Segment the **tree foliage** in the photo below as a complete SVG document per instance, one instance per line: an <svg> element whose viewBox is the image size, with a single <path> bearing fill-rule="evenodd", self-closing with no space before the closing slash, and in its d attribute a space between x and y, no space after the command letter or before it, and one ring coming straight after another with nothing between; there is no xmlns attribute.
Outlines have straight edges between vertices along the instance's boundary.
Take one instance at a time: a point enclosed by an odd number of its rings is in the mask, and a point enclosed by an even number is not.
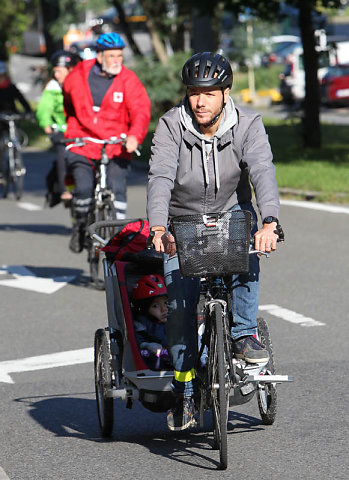
<svg viewBox="0 0 349 480"><path fill-rule="evenodd" d="M0 57L3 59L7 59L9 51L12 47L20 45L21 38L33 19L33 15L30 14L27 3L22 0L0 0Z"/></svg>

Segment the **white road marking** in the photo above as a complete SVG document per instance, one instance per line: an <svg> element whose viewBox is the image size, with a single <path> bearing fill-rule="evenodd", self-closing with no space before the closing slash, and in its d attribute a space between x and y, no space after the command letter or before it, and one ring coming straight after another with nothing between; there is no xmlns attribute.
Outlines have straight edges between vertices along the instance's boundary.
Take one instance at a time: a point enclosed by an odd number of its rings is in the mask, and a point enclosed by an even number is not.
<svg viewBox="0 0 349 480"><path fill-rule="evenodd" d="M92 362L94 353L93 348L79 349L81 350L68 351L25 358L0 362L0 382L12 384L15 383L9 373L17 373L74 365ZM258 308L262 311L266 311L270 314L282 319L301 326L323 326L326 324L279 306L271 304L272 305L262 305Z"/></svg>
<svg viewBox="0 0 349 480"><path fill-rule="evenodd" d="M10 479L7 475L5 471L0 467L0 480L10 480Z"/></svg>
<svg viewBox="0 0 349 480"><path fill-rule="evenodd" d="M335 213L349 214L349 208L337 205L330 205L319 203L307 201L288 200L282 199L280 201L281 205L292 206L317 210Z"/></svg>
<svg viewBox="0 0 349 480"><path fill-rule="evenodd" d="M13 384L15 383L9 373L16 373L67 366L92 362L94 353L93 348L79 349L81 350L68 351L25 358L0 362L0 382Z"/></svg>
<svg viewBox="0 0 349 480"><path fill-rule="evenodd" d="M327 324L316 320L310 317L306 317L301 314L276 305L270 304L272 305L260 305L258 310L266 311L270 314L277 317L289 322L303 326L309 327L312 326L323 326Z"/></svg>
<svg viewBox="0 0 349 480"><path fill-rule="evenodd" d="M42 207L32 203L26 202L18 202L17 205L20 209L21 208L25 210L32 211L38 211L43 209Z"/></svg>
<svg viewBox="0 0 349 480"><path fill-rule="evenodd" d="M50 278L38 277L35 274L25 267L20 265L18 266L12 265L14 266L3 266L0 270L1 275L9 274L14 278L0 279L0 286L4 286L38 292L39 293L50 294L54 293L63 287L68 283L74 280L75 276L62 276Z"/></svg>

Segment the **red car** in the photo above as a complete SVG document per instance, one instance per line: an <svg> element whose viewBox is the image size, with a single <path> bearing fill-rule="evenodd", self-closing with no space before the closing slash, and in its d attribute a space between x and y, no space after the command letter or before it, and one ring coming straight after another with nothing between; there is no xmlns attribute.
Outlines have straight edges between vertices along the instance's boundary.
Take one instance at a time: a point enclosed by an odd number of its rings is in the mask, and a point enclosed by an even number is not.
<svg viewBox="0 0 349 480"><path fill-rule="evenodd" d="M329 67L328 71L322 79L320 87L320 94L322 103L329 105L337 106L344 105L349 105L349 65L337 65Z"/></svg>

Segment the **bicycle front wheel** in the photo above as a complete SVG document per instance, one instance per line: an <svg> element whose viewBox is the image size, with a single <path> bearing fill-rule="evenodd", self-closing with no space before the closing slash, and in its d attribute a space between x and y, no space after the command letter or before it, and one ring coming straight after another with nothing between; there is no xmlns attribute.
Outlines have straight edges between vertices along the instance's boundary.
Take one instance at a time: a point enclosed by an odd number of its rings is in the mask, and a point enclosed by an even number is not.
<svg viewBox="0 0 349 480"><path fill-rule="evenodd" d="M21 152L15 149L14 154L14 167L11 177L12 175L11 181L12 179L13 189L14 193L17 200L20 200L23 194L24 179L25 171L23 164Z"/></svg>
<svg viewBox="0 0 349 480"><path fill-rule="evenodd" d="M98 329L95 334L94 351L95 388L97 405L97 410L101 433L103 437L107 437L112 434L114 418L113 405L113 398L108 396L108 392L112 387L112 376L111 357L108 334L105 329Z"/></svg>
<svg viewBox="0 0 349 480"><path fill-rule="evenodd" d="M11 147L8 150L3 163L3 196L5 199L8 195L12 184L13 191L16 198L18 201L22 197L23 193L24 176L25 172L23 165L21 153L15 148Z"/></svg>
<svg viewBox="0 0 349 480"><path fill-rule="evenodd" d="M225 355L224 343L223 313L221 303L216 303L214 310L214 320L211 324L212 328L210 344L211 368L211 392L212 408L214 424L214 437L215 445L219 448L220 456L220 469L227 469L227 432L228 410L228 398L229 390L227 382L227 365Z"/></svg>
<svg viewBox="0 0 349 480"><path fill-rule="evenodd" d="M272 425L274 422L276 417L277 403L277 396L276 385L271 383L266 383L258 385L258 391L257 396L259 409L262 420L265 425ZM258 331L260 339L267 349L269 354L269 359L268 363L263 371L264 375L275 375L275 369L273 353L271 338L268 326L266 322L263 318L257 318Z"/></svg>
<svg viewBox="0 0 349 480"><path fill-rule="evenodd" d="M105 286L104 281L104 277L102 265L102 253L100 249L100 245L95 242L96 241L91 241L88 257L90 268L91 281L94 287L99 290L103 290ZM95 217L95 221L111 221L116 220L116 214L115 209L113 203L110 199L106 199L102 206L97 211ZM107 227L102 229L99 233L102 238L108 238L112 236L113 232L112 228Z"/></svg>

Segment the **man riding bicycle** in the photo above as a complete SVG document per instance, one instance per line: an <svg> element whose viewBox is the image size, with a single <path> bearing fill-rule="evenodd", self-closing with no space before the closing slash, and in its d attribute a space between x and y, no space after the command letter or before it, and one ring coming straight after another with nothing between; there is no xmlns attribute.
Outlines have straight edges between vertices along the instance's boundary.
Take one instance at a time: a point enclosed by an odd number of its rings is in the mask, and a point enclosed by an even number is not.
<svg viewBox="0 0 349 480"><path fill-rule="evenodd" d="M32 113L31 106L15 84L11 82L8 72L6 64L4 61L0 61L0 113L19 113L17 106L18 102L23 108L26 113ZM7 133L8 127L7 123L0 121L0 178L2 175L2 164L3 150L5 146L2 139L3 135Z"/></svg>
<svg viewBox="0 0 349 480"><path fill-rule="evenodd" d="M118 220L126 217L127 198L126 193L126 179L128 167L132 154L143 141L147 132L150 119L150 101L144 87L135 73L123 65L123 50L125 43L117 33L101 34L96 43L97 53L96 59L82 61L67 77L63 85L64 103L67 120L66 138L87 136L102 139L114 136L119 137L123 133L127 135L125 146L120 144L107 146L107 153L111 160L108 166L108 186L114 193L114 204ZM93 209L93 200L94 180L92 159L100 160L101 145L87 142L84 146L75 146L70 149L67 155L68 168L74 176L73 209L74 218L73 231L69 247L75 254L83 250L88 213Z"/></svg>
<svg viewBox="0 0 349 480"><path fill-rule="evenodd" d="M228 210L246 210L251 211L255 249L268 253L276 248L279 207L279 200L271 149L260 115L236 106L229 94L233 80L233 74L229 62L221 55L205 52L196 54L185 63L182 72L182 79L187 88L187 94L183 101L164 115L159 121L154 137L149 171L147 212L150 228L154 233L153 242L156 250L165 253L164 273L168 294L169 309L167 325L168 346L174 368L173 392L176 397L176 405L168 414L167 420L170 430L182 430L194 424L195 402L198 387L194 367L197 351L196 312L200 291L198 278L187 278L180 275L174 238L167 228L169 218L179 215L202 214ZM259 287L259 258L253 253L250 257L249 274L234 275L231 280L232 309L234 318L232 332L232 348L236 356L250 363L267 362L269 357L266 348L255 338L257 322ZM252 204L250 180L253 186L263 225L261 229L257 228L257 217Z"/></svg>

